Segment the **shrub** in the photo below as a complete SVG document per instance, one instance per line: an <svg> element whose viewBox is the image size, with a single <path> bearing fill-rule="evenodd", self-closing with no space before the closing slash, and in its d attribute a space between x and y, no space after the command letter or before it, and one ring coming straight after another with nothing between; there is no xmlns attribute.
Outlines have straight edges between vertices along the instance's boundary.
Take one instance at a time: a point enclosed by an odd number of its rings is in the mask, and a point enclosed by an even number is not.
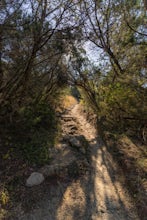
<svg viewBox="0 0 147 220"><path fill-rule="evenodd" d="M56 122L54 111L48 103L39 103L38 105L34 106L30 106L22 107L17 113L15 117L15 122L12 123L9 129L11 134L12 140L16 148L27 161L34 164L41 165L49 161L49 147L53 147L57 130L57 120Z"/></svg>

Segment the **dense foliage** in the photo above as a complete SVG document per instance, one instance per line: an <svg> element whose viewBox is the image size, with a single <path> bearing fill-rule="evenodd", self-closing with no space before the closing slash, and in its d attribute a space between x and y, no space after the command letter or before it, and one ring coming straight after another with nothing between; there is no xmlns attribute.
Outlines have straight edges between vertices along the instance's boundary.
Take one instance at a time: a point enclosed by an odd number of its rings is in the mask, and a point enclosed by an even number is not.
<svg viewBox="0 0 147 220"><path fill-rule="evenodd" d="M45 151L47 150L46 133L52 129L55 120L54 113L54 108L59 93L67 84L76 85L84 96L85 100L94 110L98 116L98 123L105 129L116 130L120 132L127 132L131 135L139 136L144 142L146 138L145 132L147 119L146 114L147 110L146 89L147 91L146 72L147 51L146 48L146 6L145 1L99 0L72 0L68 1L64 0L30 0L2 0L0 4L0 122L4 137L10 129L17 131L19 135L18 145L22 148L25 155L29 155L34 154L33 158L40 154L41 161L47 160ZM21 137L27 133L27 138ZM87 44L91 45L85 50ZM92 52L89 51L92 46ZM26 156L30 160L30 156Z"/></svg>
<svg viewBox="0 0 147 220"><path fill-rule="evenodd" d="M87 60L84 56L77 47L73 52L74 59L71 63L74 65L73 70L79 74L78 80L76 79L77 84L82 90L84 95L98 116L99 121L99 125L105 129L121 132L126 132L130 135L138 137L143 141L146 141L145 132L146 134L147 113L147 101L146 96L147 92L146 69L146 58L147 54L146 45L146 37L147 37L145 24L146 20L146 12L142 1L92 1L81 1L82 16L84 21L82 33L87 40L93 44L93 51L91 56L94 61L94 64Z"/></svg>

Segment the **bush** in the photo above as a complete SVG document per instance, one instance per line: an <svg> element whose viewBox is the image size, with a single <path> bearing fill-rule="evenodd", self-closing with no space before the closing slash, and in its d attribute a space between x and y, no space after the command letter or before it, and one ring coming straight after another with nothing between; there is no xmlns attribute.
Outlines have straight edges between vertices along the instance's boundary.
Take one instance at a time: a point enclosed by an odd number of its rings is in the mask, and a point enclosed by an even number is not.
<svg viewBox="0 0 147 220"><path fill-rule="evenodd" d="M48 103L42 103L44 102L40 103L35 106L29 106L23 107L18 110L13 117L13 121L12 123L7 125L7 132L6 136L8 137L9 136L11 140L11 144L16 147L16 151L20 153L24 159L26 159L29 163L39 165L41 165L48 162L50 158L49 153L49 147L53 147L57 131L57 122L55 118L55 114L53 109L52 108Z"/></svg>

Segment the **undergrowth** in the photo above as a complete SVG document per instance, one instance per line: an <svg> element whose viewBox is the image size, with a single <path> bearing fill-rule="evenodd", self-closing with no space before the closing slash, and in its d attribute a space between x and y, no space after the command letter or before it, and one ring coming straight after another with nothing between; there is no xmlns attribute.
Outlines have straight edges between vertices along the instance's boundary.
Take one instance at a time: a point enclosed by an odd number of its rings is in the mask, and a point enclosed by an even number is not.
<svg viewBox="0 0 147 220"><path fill-rule="evenodd" d="M56 138L58 128L58 124L55 115L55 113L51 106L47 103L42 102L34 106L28 106L20 108L13 116L13 121L8 123L4 123L3 130L3 143L6 147L7 151L3 155L3 159L8 159L12 151L19 155L26 160L31 164L41 165L49 162L50 157L49 152L49 148L54 146Z"/></svg>

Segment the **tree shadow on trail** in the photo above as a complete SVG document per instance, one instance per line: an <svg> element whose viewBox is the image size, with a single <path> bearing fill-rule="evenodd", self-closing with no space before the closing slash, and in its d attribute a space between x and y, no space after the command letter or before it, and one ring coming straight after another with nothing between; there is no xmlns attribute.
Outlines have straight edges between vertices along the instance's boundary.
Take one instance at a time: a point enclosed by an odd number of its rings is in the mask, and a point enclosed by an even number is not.
<svg viewBox="0 0 147 220"><path fill-rule="evenodd" d="M104 145L101 140L98 139L100 138L95 138L97 139L92 140L90 145L91 151L91 157L90 164L91 170L86 181L81 181L81 185L84 191L86 199L85 206L85 210L83 214L82 219L89 220L93 219L116 220L121 219L126 220L133 219L129 217L130 214L127 208L121 199L119 191L115 183L116 179L115 180L115 175L117 171L114 166L112 161L109 158L110 155L106 155L109 154L104 149ZM112 196L112 194L108 192L110 191L112 191L108 188L110 187L114 188L112 189L115 193L115 197L114 202ZM104 167L104 171L100 169L101 170L97 169L97 166L102 167ZM108 180L106 177L105 172L106 172L108 176ZM111 185L107 182L110 181ZM100 183L98 182L100 179ZM116 198L117 200L116 202L115 200ZM75 219L77 218L72 218Z"/></svg>
<svg viewBox="0 0 147 220"><path fill-rule="evenodd" d="M122 200L119 190L116 183L119 181L116 177L117 171L114 166L102 142L97 138L90 141L89 171L84 175L75 177L67 176L64 178L59 178L56 176L52 177L48 177L42 185L29 190L30 193L29 196L32 197L33 193L37 188L41 187L41 192L38 196L38 200L33 211L23 217L17 219L28 220L71 220L96 220L100 219L109 220L127 220L136 219L130 216L130 212ZM115 192L114 198L112 197L111 190Z"/></svg>

